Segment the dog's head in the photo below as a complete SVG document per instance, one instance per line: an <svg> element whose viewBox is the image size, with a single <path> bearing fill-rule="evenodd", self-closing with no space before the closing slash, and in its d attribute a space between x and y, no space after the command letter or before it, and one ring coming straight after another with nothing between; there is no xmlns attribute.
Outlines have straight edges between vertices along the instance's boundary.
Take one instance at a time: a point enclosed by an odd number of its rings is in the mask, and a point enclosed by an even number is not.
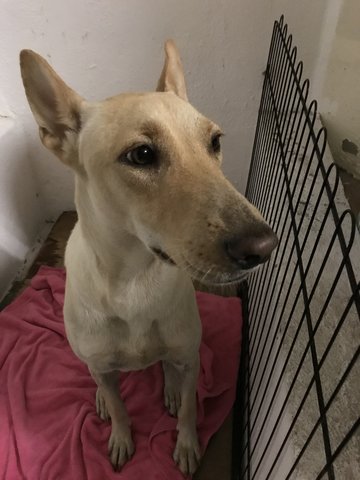
<svg viewBox="0 0 360 480"><path fill-rule="evenodd" d="M173 42L169 40L165 46L166 59L156 92L139 94L123 94L98 103L88 103L66 85L42 57L31 51L21 51L21 71L26 93L31 109L38 124L42 143L65 163L74 169L78 180L77 204L79 215L92 215L94 222L99 222L99 235L112 235L112 244L116 246L116 234L125 231L135 237L163 261L176 264L203 282L225 284L241 279L246 272L266 261L277 244L277 238L260 214L225 178L220 168L222 159L220 128L193 108L188 101L181 59Z"/></svg>

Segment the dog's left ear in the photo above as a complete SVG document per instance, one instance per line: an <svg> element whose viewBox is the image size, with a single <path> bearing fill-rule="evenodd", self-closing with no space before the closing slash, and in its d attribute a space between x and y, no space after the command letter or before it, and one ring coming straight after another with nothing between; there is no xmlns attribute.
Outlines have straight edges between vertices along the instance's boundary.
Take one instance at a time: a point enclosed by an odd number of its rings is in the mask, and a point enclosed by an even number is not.
<svg viewBox="0 0 360 480"><path fill-rule="evenodd" d="M167 40L165 44L165 63L157 86L157 90L162 92L171 91L187 102L188 100L186 91L186 87L183 68L179 52L173 40Z"/></svg>

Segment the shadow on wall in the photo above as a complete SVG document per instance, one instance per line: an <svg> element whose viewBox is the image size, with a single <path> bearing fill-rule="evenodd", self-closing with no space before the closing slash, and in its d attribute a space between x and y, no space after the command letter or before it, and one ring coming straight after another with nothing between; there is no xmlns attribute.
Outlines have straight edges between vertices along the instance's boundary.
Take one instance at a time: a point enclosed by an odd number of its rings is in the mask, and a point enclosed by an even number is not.
<svg viewBox="0 0 360 480"><path fill-rule="evenodd" d="M0 166L0 284L0 299L5 292L16 272L22 265L27 252L32 248L37 235L45 220L42 209L42 204L31 162L27 155L27 146L21 125L12 118L3 119L0 124L0 146L2 151Z"/></svg>
<svg viewBox="0 0 360 480"><path fill-rule="evenodd" d="M4 296L11 286L10 282L13 278L13 272L16 272L21 266L24 260L21 260L17 257L12 256L9 252L5 250L0 246L0 263L1 267L0 284L0 302Z"/></svg>

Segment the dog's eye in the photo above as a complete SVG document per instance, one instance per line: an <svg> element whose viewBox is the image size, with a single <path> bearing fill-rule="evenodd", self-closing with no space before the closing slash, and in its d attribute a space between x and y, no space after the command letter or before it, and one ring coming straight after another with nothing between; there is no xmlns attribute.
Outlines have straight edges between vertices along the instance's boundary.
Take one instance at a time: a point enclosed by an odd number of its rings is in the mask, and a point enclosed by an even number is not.
<svg viewBox="0 0 360 480"><path fill-rule="evenodd" d="M141 145L131 150L124 155L125 161L131 164L138 166L146 166L155 163L156 159L156 154L153 148L148 145Z"/></svg>
<svg viewBox="0 0 360 480"><path fill-rule="evenodd" d="M219 153L221 149L221 144L220 142L221 134L216 134L212 137L211 144L211 148L215 153Z"/></svg>

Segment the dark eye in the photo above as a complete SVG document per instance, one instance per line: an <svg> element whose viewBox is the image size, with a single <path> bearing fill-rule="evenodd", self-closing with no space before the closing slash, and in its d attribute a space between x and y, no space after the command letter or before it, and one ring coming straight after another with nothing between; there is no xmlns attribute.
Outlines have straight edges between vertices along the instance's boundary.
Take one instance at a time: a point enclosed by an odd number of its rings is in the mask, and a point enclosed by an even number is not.
<svg viewBox="0 0 360 480"><path fill-rule="evenodd" d="M145 166L150 165L155 163L156 159L156 154L153 148L148 145L141 145L127 152L124 156L125 161L132 165L139 166Z"/></svg>
<svg viewBox="0 0 360 480"><path fill-rule="evenodd" d="M211 144L211 148L215 153L219 153L221 149L221 145L220 140L221 136L220 134L216 134L212 137Z"/></svg>

